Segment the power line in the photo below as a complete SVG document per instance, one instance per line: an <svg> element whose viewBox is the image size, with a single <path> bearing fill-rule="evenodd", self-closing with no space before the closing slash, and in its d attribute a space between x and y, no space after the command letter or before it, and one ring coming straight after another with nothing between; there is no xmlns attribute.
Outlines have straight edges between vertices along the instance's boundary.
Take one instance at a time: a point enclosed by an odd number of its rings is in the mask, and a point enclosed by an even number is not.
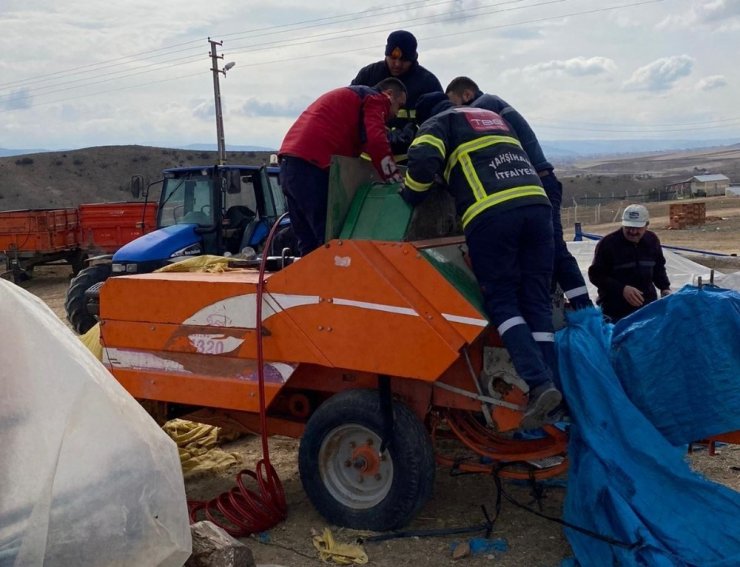
<svg viewBox="0 0 740 567"><path fill-rule="evenodd" d="M104 81L99 80L101 76L113 79L120 79L161 70L166 68L190 64L200 59L200 54L138 66L136 70L127 69L110 71L102 74L97 74L93 77L85 77L64 82L59 84L43 85L35 89L33 93L17 96L17 92L0 95L0 103L3 99L17 102L30 99L39 94L47 95L99 84ZM318 42L326 35L346 34L348 30L339 30L316 35L314 40L295 44L295 38L274 41L264 44L251 51L271 50L281 46L288 47ZM437 5L454 3L449 0L427 3L417 0L417 1L384 8L381 10L386 12L398 6L431 5ZM83 67L88 69L82 72L88 74L109 66L104 62ZM348 31L355 33L369 28L385 27L385 22L374 26L354 28ZM171 48L162 48L156 51L170 50L169 52L156 55L155 57L161 57L186 50L171 51ZM495 6L512 3L519 3L525 0L506 0L494 5ZM283 28L292 24L288 24L257 29L270 30ZM111 61L117 61L138 62L126 56ZM347 39L355 35L344 35L331 39ZM464 13L478 10L481 8L472 8L467 10L459 10ZM372 16L365 13L360 17L354 19L362 19ZM439 17L435 16L425 16L417 19L427 19ZM333 17L334 20L347 17L346 15ZM550 0L550 2L561 2L569 0ZM177 45L186 45L194 42L186 42ZM115 66L127 65L127 63L119 63ZM152 59L154 57L147 57L142 60ZM321 22L329 18L320 18ZM32 80L24 84L31 84ZM22 85L18 81L15 85Z"/></svg>
<svg viewBox="0 0 740 567"><path fill-rule="evenodd" d="M626 126L622 124L620 128L611 128L609 123L570 123L563 125L540 123L537 129L561 130L603 133L639 133L684 132L690 129L715 130L731 127L740 117L726 119L681 123ZM48 90L44 95L112 82L110 77L117 80L191 64L202 59L199 54L140 65L134 70L128 69L96 75L97 80L77 79L58 85L41 86L37 90ZM391 12L399 7L430 6L454 3L445 0L437 2L418 1L403 3L379 9L371 13L365 11L320 18L293 23L271 26L227 34L223 37L234 37L247 36L251 39L265 35L273 36L276 29L309 29L327 23L343 23L354 17L353 21L377 16L379 12ZM551 20L617 10L661 2L663 0L643 0L636 2L573 12L515 22L422 37L421 40L433 40L543 22ZM249 54L258 51L272 51L281 47L297 47L319 42L351 38L358 32L383 28L388 24L381 23L371 25L324 32L303 37L262 43L255 47L248 44L242 48L251 48ZM96 68L137 63L192 50L175 48L196 44L197 39L173 45L54 73L46 76L58 76L68 72L73 73L85 69L87 73L93 72ZM541 7L545 5L561 3L569 0L547 0L529 5L500 8L508 4L520 4L523 0L508 0L488 6L480 6L460 10L456 13L461 16L482 15ZM141 84L116 87L65 99L33 104L31 108L136 88L198 76L200 71L146 82ZM377 48L377 45L339 51L335 51L243 64L239 67L256 67L291 61L320 58L341 53L359 52ZM432 25L443 19L450 20L449 16L436 14L405 20L405 24L418 21L417 27ZM15 97L14 102L30 99L33 95ZM245 51L235 51L229 55L248 53ZM147 55L142 59L133 59L141 55ZM76 83L85 83L77 86L70 86ZM8 112L13 109L5 109L0 112Z"/></svg>
<svg viewBox="0 0 740 567"><path fill-rule="evenodd" d="M377 13L392 13L399 8L410 8L418 6L434 6L446 4L454 4L456 0L441 0L434 2L428 2L423 0L412 1L376 9L370 12L366 10L334 16L318 18L291 23L255 28L233 33L220 35L218 37L247 36L251 38L272 35L278 30L292 31L315 27L321 23L342 23L348 20L354 21L371 17L377 17ZM41 77L26 79L0 84L0 88L17 87L41 82L60 75L72 75L95 72L100 68L107 68L126 65L132 62L144 61L185 51L191 51L193 48L183 49L174 49L182 46L199 44L208 38L203 38L175 44L80 66L62 71L50 73ZM508 0L503 4L513 2L521 2L526 0ZM290 30L285 28L295 28Z"/></svg>
<svg viewBox="0 0 740 567"><path fill-rule="evenodd" d="M423 40L444 38L516 26L581 15L590 14L661 2L663 0L643 0L633 3L562 14L507 24L502 24L464 31L425 37ZM331 38L330 40L346 39L354 37L357 32L385 27L385 23L368 26L357 27L347 30L332 31L313 35L302 41L290 40L280 40L264 44L260 47L251 49L249 53L256 51L270 51L278 47L295 47L327 40L326 35L346 34ZM153 63L145 65L133 71L129 70L108 73L104 75L116 79L120 79L169 68L194 63L196 55L157 64ZM478 15L540 7L551 4L563 3L570 0L548 0L524 6L500 9L502 5L520 3L524 0L509 0L489 6L458 10L458 14L468 15L478 13ZM312 55L297 56L263 62L240 64L240 67L250 67L266 65L272 65L276 63L321 57L342 53L364 51L378 46L372 46L348 50L344 49L340 52L335 51ZM42 94L46 95L99 84L111 79L96 80L84 79L77 79L67 83L82 83L75 87L66 86L42 87L49 90ZM441 15L415 17L409 21L422 21L417 27L438 23ZM16 103L33 98L33 92L19 97L16 92L6 95L0 95L0 103L5 98ZM426 3L417 1L384 8L386 10L400 6L410 6ZM267 28L257 28L264 30L282 28L292 24ZM316 20L306 20L309 23L326 20L331 18L321 18ZM230 52L230 55L247 53L244 51ZM450 3L443 1L430 4L433 5ZM186 45L193 42L184 42L176 46ZM115 88L103 92L115 92ZM83 97L93 96L87 92ZM332 19L347 17L343 15ZM166 50L170 48L162 48L158 51ZM12 109L7 109L0 112L5 112Z"/></svg>

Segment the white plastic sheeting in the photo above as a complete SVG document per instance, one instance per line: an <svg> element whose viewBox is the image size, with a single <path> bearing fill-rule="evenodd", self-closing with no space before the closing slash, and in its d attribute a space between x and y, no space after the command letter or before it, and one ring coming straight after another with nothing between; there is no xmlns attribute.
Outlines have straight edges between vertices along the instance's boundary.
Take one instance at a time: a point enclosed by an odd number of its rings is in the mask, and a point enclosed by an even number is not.
<svg viewBox="0 0 740 567"><path fill-rule="evenodd" d="M666 268L672 291L675 291L688 284L693 285L698 285L698 277L702 278L703 283L709 283L711 270L705 266L692 261L668 249L664 249L663 252L666 259ZM593 262L595 248L598 241L592 240L567 241L567 247L576 259L586 282L591 299L595 301L598 296L596 287L588 280L588 269ZM715 271L715 283L719 283L719 280L723 274Z"/></svg>
<svg viewBox="0 0 740 567"><path fill-rule="evenodd" d="M177 446L41 300L13 284L0 279L0 462L0 566L74 565L81 566L182 565L190 554L191 542L185 493Z"/></svg>

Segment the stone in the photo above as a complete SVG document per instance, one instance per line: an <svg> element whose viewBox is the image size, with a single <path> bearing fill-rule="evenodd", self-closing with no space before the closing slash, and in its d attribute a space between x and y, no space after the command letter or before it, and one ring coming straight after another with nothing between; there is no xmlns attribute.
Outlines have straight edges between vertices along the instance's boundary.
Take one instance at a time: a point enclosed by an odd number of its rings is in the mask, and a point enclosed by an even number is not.
<svg viewBox="0 0 740 567"><path fill-rule="evenodd" d="M221 528L209 521L201 521L191 525L192 545L192 554L183 567L255 567L254 557L249 547L231 536Z"/></svg>

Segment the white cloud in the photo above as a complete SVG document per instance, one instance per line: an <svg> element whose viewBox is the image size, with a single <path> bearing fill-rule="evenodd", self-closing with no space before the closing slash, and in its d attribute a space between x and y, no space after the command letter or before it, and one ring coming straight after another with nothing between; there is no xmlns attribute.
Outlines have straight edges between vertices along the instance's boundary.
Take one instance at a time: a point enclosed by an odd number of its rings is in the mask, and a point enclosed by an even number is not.
<svg viewBox="0 0 740 567"><path fill-rule="evenodd" d="M250 117L288 117L293 118L299 115L313 100L306 97L301 97L282 103L261 101L255 98L249 98L242 104L238 112Z"/></svg>
<svg viewBox="0 0 740 567"><path fill-rule="evenodd" d="M695 0L687 10L669 15L656 25L656 29L663 30L673 28L685 29L695 26L712 27L712 31L719 32L734 31L740 29L740 3L736 0Z"/></svg>
<svg viewBox="0 0 740 567"><path fill-rule="evenodd" d="M524 67L521 72L528 73L541 73L546 72L576 76L590 76L603 74L613 72L616 68L616 63L611 59L597 56L588 58L581 56L565 60L553 60Z"/></svg>
<svg viewBox="0 0 740 567"><path fill-rule="evenodd" d="M709 0L711 1L697 2L696 8L700 21L707 23L718 22L716 21L724 22L731 19L740 17L740 3L736 0Z"/></svg>
<svg viewBox="0 0 740 567"><path fill-rule="evenodd" d="M6 110L18 110L31 108L33 104L33 98L29 88L25 87L23 88L13 89L7 94L0 94L0 108Z"/></svg>
<svg viewBox="0 0 740 567"><path fill-rule="evenodd" d="M697 83L696 88L699 90L706 91L718 89L727 86L728 82L726 78L722 75L714 75L712 76L704 77Z"/></svg>
<svg viewBox="0 0 740 567"><path fill-rule="evenodd" d="M603 125L605 108L616 124L636 120L635 99L639 96L641 124L687 122L704 107L715 124L736 115L736 94L728 87L736 73L732 54L740 52L740 34L716 33L738 23L739 0L674 0L608 9L587 0L560 2L485 2L478 0L359 5L335 0L280 0L258 4L256 0L220 0L204 12L202 0L120 0L111 4L85 0L0 0L0 51L6 55L0 62L0 147L64 148L133 143L144 145L213 143L215 131L212 76L206 36L224 41L220 52L237 65L220 84L227 142L233 144L277 147L297 115L313 100L328 90L348 84L362 66L382 59L386 37L397 28L409 29L419 40L420 64L436 74L443 86L456 76L469 75L487 92L500 95L538 124L552 124L577 114L583 136L622 135ZM726 121L726 127L690 133L740 136L736 124ZM681 15L691 26L655 28L669 14ZM702 104L707 89L713 89L711 110ZM565 137L579 133L565 127ZM688 54L674 59L665 54Z"/></svg>
<svg viewBox="0 0 740 567"><path fill-rule="evenodd" d="M690 74L696 61L688 55L682 55L662 58L642 67L638 68L624 84L624 89L631 90L653 91L657 92L669 90L674 86L677 80Z"/></svg>

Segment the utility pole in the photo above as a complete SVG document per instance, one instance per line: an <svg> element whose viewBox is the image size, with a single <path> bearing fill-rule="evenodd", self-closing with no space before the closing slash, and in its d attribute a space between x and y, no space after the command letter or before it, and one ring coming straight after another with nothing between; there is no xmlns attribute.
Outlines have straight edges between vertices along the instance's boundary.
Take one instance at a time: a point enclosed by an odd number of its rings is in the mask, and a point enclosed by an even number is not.
<svg viewBox="0 0 740 567"><path fill-rule="evenodd" d="M208 40L210 44L210 54L212 61L213 82L214 86L215 108L217 132L218 164L223 166L226 162L225 149L225 142L219 80L219 73L226 75L226 71L232 68L236 64L232 62L227 63L221 71L218 66L219 59L223 59L223 55L217 55L217 47L222 46L223 42L211 40L209 36Z"/></svg>

